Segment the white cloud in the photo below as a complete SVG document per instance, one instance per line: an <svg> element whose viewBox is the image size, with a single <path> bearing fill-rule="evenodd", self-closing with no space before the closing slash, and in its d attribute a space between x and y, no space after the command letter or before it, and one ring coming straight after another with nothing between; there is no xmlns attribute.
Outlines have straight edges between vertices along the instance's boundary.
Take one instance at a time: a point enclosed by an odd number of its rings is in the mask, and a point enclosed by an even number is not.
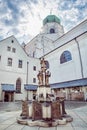
<svg viewBox="0 0 87 130"><path fill-rule="evenodd" d="M87 0L34 0L36 1L28 0L20 0L22 1L16 0L15 1L9 0L1 0L0 5L0 30L1 38L4 38L11 35L15 35L15 36L19 41L21 43L24 41L26 43L32 38L37 35L40 31L42 26L43 19L48 15L49 15L51 10L52 10L52 14L54 14L58 16L61 20L62 25L64 26L66 31L70 30L70 29L76 25L84 19L87 18Z"/></svg>

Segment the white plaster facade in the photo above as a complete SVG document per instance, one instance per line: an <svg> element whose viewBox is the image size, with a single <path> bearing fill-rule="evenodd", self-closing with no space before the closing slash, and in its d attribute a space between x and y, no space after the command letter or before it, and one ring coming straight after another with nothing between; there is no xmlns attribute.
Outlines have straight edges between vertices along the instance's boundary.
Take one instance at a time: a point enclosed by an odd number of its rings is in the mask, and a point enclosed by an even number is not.
<svg viewBox="0 0 87 130"><path fill-rule="evenodd" d="M1 41L0 44L0 58L1 56L0 63L0 100L3 100L2 90L1 85L4 84L13 84L16 90L16 82L19 77L21 81L21 93L14 93L14 100L20 100L25 99L27 94L26 93L25 89L24 88L24 84L29 84L27 83L32 84L37 84L37 80L36 79L36 83L33 83L33 78L37 78L37 73L39 69L38 70L39 64L39 59L34 58L30 57L27 56L27 55L22 48L14 36L12 36L8 38ZM12 58L12 66L8 66L8 58ZM19 68L18 65L18 61L21 60L22 60L22 68ZM33 66L36 66L37 71L33 71ZM12 50L14 47L15 49L15 54ZM6 50L8 49L9 46L11 50L10 51ZM13 40L13 44L12 42ZM27 64L28 62L28 66Z"/></svg>
<svg viewBox="0 0 87 130"><path fill-rule="evenodd" d="M87 58L86 60L87 52L87 33L86 33L82 35L77 38L77 39L80 49L82 64L82 69L81 66L79 52L77 43L76 43L75 39L74 39L66 44L60 47L59 47L53 51L46 55L45 54L45 59L49 61L50 66L50 70L51 74L52 74L50 79L50 83L54 83L67 81L72 80L83 78L87 78ZM60 57L63 52L67 50L70 51L72 56L72 60L69 61L63 64L60 64Z"/></svg>

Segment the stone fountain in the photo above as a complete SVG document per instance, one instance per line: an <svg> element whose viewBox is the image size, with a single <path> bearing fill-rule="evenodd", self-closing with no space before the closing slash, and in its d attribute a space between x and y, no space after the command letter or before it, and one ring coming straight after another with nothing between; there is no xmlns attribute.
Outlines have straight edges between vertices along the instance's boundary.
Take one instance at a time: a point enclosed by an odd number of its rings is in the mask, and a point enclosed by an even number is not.
<svg viewBox="0 0 87 130"><path fill-rule="evenodd" d="M42 58L40 63L41 65L41 69L38 74L37 76L39 81L38 84L37 92L36 97L36 99L31 102L26 101L22 101L22 112L19 118L17 118L17 122L21 124L23 124L31 126L37 126L48 127L55 126L59 125L64 124L73 120L71 116L67 115L66 111L65 110L64 97L55 97L55 96L51 91L51 89L49 83L49 78L51 75L52 74L48 71L47 66L47 61Z"/></svg>

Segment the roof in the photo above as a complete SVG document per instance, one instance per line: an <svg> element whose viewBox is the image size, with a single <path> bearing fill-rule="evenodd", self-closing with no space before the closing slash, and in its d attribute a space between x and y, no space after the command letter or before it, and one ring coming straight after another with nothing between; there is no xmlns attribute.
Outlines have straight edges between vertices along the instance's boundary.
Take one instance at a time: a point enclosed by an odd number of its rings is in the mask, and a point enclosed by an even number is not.
<svg viewBox="0 0 87 130"><path fill-rule="evenodd" d="M83 78L85 79L79 79L65 82L52 84L51 85L50 84L51 88L58 89L56 88L61 88L74 87L83 86L87 86L87 78Z"/></svg>
<svg viewBox="0 0 87 130"><path fill-rule="evenodd" d="M60 20L57 16L53 15L48 15L43 21L43 25L47 24L45 23L55 22L59 24L60 24Z"/></svg>
<svg viewBox="0 0 87 130"><path fill-rule="evenodd" d="M76 87L83 86L87 86L87 78L83 78L85 79L80 79L69 81L58 83L50 84L51 89L64 88ZM25 84L24 87L25 90L34 91L36 91L38 86L38 85Z"/></svg>
<svg viewBox="0 0 87 130"><path fill-rule="evenodd" d="M52 50L44 55L44 57L49 54L50 54L63 46L64 46L72 41L76 39L82 35L86 34L87 32L87 31L86 31L82 33L77 36L73 37L73 38L66 42L65 42ZM57 39L58 40L59 40L65 36L67 34L68 34L68 32L62 36ZM42 57L41 55L40 59ZM55 41L56 41L56 40L55 39Z"/></svg>
<svg viewBox="0 0 87 130"><path fill-rule="evenodd" d="M2 90L3 91L7 91L8 93L8 91L12 92L15 91L14 85L12 84L1 84Z"/></svg>
<svg viewBox="0 0 87 130"><path fill-rule="evenodd" d="M36 91L38 86L37 85L25 84L24 87L25 90L27 90L34 91L32 90Z"/></svg>

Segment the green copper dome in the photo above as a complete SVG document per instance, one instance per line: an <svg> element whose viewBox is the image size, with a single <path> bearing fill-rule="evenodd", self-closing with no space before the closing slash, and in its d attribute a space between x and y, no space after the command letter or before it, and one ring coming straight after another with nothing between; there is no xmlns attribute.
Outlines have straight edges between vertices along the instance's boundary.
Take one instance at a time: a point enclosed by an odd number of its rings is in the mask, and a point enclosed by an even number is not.
<svg viewBox="0 0 87 130"><path fill-rule="evenodd" d="M55 22L59 24L60 24L60 20L57 16L53 15L48 15L43 21L43 25L45 25L47 23Z"/></svg>

